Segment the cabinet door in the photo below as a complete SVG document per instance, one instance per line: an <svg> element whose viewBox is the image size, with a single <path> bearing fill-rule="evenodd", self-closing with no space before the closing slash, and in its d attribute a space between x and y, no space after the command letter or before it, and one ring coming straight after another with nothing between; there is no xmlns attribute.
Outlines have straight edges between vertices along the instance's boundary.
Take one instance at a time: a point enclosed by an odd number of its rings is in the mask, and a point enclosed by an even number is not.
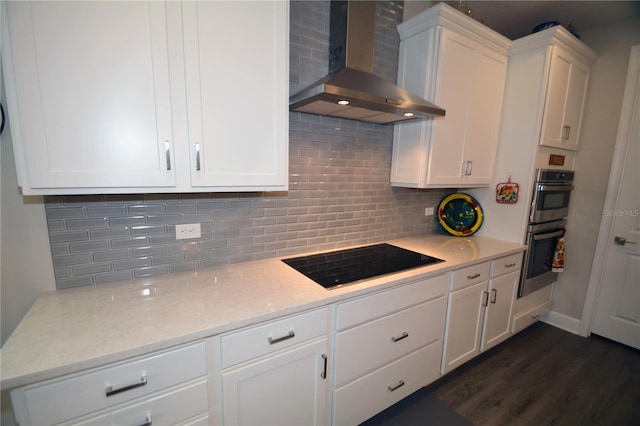
<svg viewBox="0 0 640 426"><path fill-rule="evenodd" d="M57 188L54 193L87 193L83 188L128 187L175 187L175 176L171 166L173 162L173 127L171 111L165 3L151 2L8 2L4 19L3 46L11 127L21 185L25 194L47 193L46 188ZM79 188L75 191L64 191L59 188Z"/></svg>
<svg viewBox="0 0 640 426"><path fill-rule="evenodd" d="M463 158L465 162L470 162L464 181L465 186L489 185L493 180L496 152L499 135L507 65L507 58L485 49L478 47L474 56L474 70L472 78L467 122Z"/></svg>
<svg viewBox="0 0 640 426"><path fill-rule="evenodd" d="M449 294L445 333L444 347L442 367L442 373L445 374L474 357L480 352L480 347L485 306L484 304L487 299L487 282L485 281Z"/></svg>
<svg viewBox="0 0 640 426"><path fill-rule="evenodd" d="M322 425L326 424L325 405L328 381L320 375L326 375L324 354L326 354L327 345L326 338L318 341L297 347L236 369L230 369L222 374L222 388L224 425Z"/></svg>
<svg viewBox="0 0 640 426"><path fill-rule="evenodd" d="M587 65L580 62L566 50L554 45L552 51L545 106L540 145L561 148L572 150L577 150L583 108L590 69Z"/></svg>
<svg viewBox="0 0 640 426"><path fill-rule="evenodd" d="M427 167L428 179L427 183L434 185L450 184L454 185L463 183L464 177L462 172L463 152L467 129L466 125L470 112L470 101L474 87L474 59L476 47L475 42L446 29L442 29L442 36L435 103L446 110L446 116L444 120L435 120L433 124L432 139Z"/></svg>
<svg viewBox="0 0 640 426"><path fill-rule="evenodd" d="M445 109L446 117L425 122L398 124L395 129L391 181L398 186L438 187L451 186L457 187L489 185L492 181L499 130L506 73L507 58L485 47L478 41L445 28L439 28L439 46L434 40L433 32L401 42L400 83L406 87L413 88ZM406 67L418 68L425 72L417 79L415 70ZM414 57L423 58L431 63L425 64L417 61ZM429 81L435 81L435 89L430 86ZM435 96L430 95L435 90Z"/></svg>
<svg viewBox="0 0 640 426"><path fill-rule="evenodd" d="M288 2L278 1L234 2L183 2L183 18L188 119L191 187L216 187L220 190L229 189L282 190L288 187Z"/></svg>
<svg viewBox="0 0 640 426"><path fill-rule="evenodd" d="M489 301L485 317L481 352L488 349L507 339L511 333L511 320L513 304L515 297L519 279L519 270L500 277L491 279L489 283Z"/></svg>

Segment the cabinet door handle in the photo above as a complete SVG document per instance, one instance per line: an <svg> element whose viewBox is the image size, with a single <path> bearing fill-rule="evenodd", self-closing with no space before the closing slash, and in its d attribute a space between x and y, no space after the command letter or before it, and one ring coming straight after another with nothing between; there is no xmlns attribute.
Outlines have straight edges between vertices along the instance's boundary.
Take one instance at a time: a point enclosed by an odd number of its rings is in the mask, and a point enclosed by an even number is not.
<svg viewBox="0 0 640 426"><path fill-rule="evenodd" d="M111 386L107 386L105 390L106 397L108 397L127 391L143 386L147 385L147 376L143 375L139 381L135 383L123 386L124 387L116 388L115 389Z"/></svg>
<svg viewBox="0 0 640 426"><path fill-rule="evenodd" d="M294 331L290 330L287 335L281 337L275 338L269 337L268 340L269 344L271 344L272 345L292 338L296 336L295 335Z"/></svg>
<svg viewBox="0 0 640 426"><path fill-rule="evenodd" d="M466 175L471 175L472 173L472 161L467 161L466 171Z"/></svg>
<svg viewBox="0 0 640 426"><path fill-rule="evenodd" d="M152 421L151 415L149 415L145 418L145 422L140 425L141 426L152 426L153 422Z"/></svg>
<svg viewBox="0 0 640 426"><path fill-rule="evenodd" d="M570 136L570 131L571 127L569 126L563 126L562 139L564 140L568 140Z"/></svg>
<svg viewBox="0 0 640 426"><path fill-rule="evenodd" d="M494 304L496 303L497 297L497 291L496 289L492 289L491 292L492 292L491 299L491 303Z"/></svg>
<svg viewBox="0 0 640 426"><path fill-rule="evenodd" d="M627 244L636 244L636 242L628 241L627 240L625 237L615 236L614 239L614 244L617 245L623 246Z"/></svg>
<svg viewBox="0 0 640 426"><path fill-rule="evenodd" d="M403 380L399 380L399 382L394 386L389 385L388 388L388 390L392 392L405 385L405 383Z"/></svg>
<svg viewBox="0 0 640 426"><path fill-rule="evenodd" d="M322 354L321 357L323 358L324 364L323 370L320 375L322 377L320 378L326 379L327 371L327 358L326 354Z"/></svg>
<svg viewBox="0 0 640 426"><path fill-rule="evenodd" d="M399 336L395 336L391 337L391 339L393 342L397 342L408 337L410 335L406 332L404 332Z"/></svg>
<svg viewBox="0 0 640 426"><path fill-rule="evenodd" d="M170 147L170 142L165 140L165 148L166 166L166 170L170 171L171 170L171 166Z"/></svg>
<svg viewBox="0 0 640 426"><path fill-rule="evenodd" d="M504 267L506 268L510 268L517 265L516 264L514 261L513 263L505 264Z"/></svg>
<svg viewBox="0 0 640 426"><path fill-rule="evenodd" d="M487 291L483 291L483 297L484 299L482 305L483 306L485 307L488 306L489 296L489 292Z"/></svg>
<svg viewBox="0 0 640 426"><path fill-rule="evenodd" d="M472 275L468 275L467 278L467 279L472 280L477 278L481 276L481 274L480 273L476 273Z"/></svg>
<svg viewBox="0 0 640 426"><path fill-rule="evenodd" d="M196 159L196 171L200 171L201 169L200 150L200 145L201 144L197 143L195 144L194 144Z"/></svg>

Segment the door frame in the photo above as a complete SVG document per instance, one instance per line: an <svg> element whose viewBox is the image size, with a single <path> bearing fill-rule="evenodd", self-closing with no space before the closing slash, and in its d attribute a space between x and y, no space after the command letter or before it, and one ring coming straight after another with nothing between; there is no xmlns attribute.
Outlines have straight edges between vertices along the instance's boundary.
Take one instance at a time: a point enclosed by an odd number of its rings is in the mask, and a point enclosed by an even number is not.
<svg viewBox="0 0 640 426"><path fill-rule="evenodd" d="M631 49L623 100L613 157L599 232L591 271L578 334L585 336L591 335L596 307L598 300L607 257L611 245L614 215L606 216L604 211L614 211L622 176L622 168L630 140L635 111L640 107L640 49L640 45L635 45Z"/></svg>

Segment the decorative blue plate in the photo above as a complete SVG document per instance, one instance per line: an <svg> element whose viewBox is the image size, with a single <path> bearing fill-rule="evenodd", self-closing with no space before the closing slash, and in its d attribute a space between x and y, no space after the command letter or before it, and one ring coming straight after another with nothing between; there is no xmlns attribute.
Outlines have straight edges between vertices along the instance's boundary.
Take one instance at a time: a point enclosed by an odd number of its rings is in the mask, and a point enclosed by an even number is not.
<svg viewBox="0 0 640 426"><path fill-rule="evenodd" d="M445 197L440 203L438 211L438 216L440 223L446 231L455 236L468 236L473 234L480 229L484 217L482 208L478 202L468 194L462 193L455 193Z"/></svg>

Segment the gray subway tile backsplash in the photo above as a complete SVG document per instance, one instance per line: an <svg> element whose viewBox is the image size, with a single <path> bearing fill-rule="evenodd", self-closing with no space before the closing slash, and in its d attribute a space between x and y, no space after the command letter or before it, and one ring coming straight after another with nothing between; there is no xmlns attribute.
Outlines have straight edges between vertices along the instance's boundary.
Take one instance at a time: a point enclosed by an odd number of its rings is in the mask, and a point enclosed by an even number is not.
<svg viewBox="0 0 640 426"><path fill-rule="evenodd" d="M289 113L289 192L94 195L88 196L47 196L45 201L57 285L60 289L198 269L228 264L380 242L391 239L438 233L434 217L424 217L424 208L436 205L449 190L417 190L391 187L389 183L393 126L372 124L299 113ZM327 74L329 1L292 1L290 8L291 17L290 90L292 94ZM382 77L396 81L399 40L395 26L402 20L402 2L378 2L374 72ZM202 237L194 240L175 240L175 224L201 223Z"/></svg>

